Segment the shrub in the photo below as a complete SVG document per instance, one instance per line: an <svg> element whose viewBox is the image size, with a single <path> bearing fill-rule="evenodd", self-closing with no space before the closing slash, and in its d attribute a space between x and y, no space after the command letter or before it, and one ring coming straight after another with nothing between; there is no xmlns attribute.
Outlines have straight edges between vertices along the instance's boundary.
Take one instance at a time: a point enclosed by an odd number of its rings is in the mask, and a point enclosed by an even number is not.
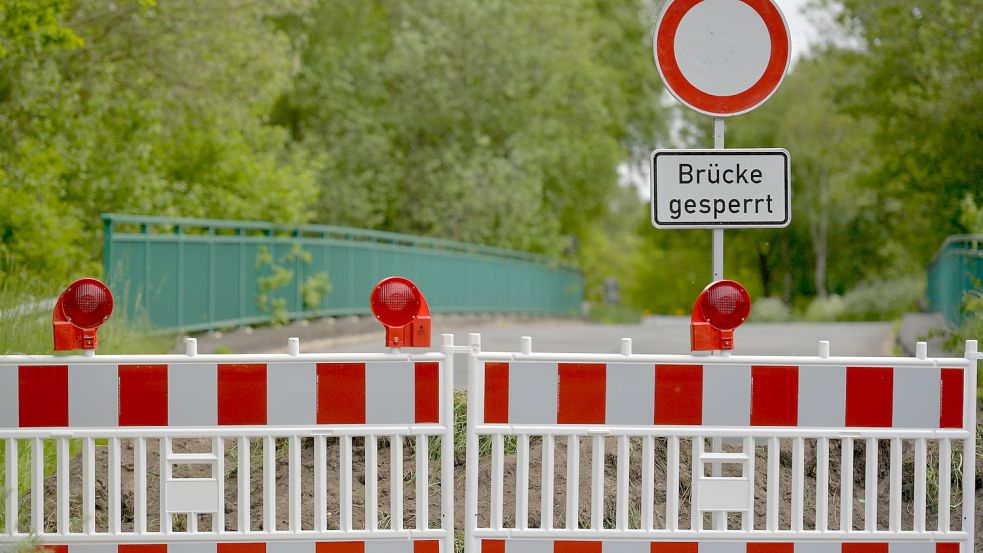
<svg viewBox="0 0 983 553"><path fill-rule="evenodd" d="M782 322L791 320L791 313L789 308L780 298L774 297L766 297L753 302L749 320L753 322Z"/></svg>
<svg viewBox="0 0 983 553"><path fill-rule="evenodd" d="M907 312L917 310L917 302L924 294L925 283L923 279L916 277L906 277L892 280L877 280L864 282L858 285L843 296L843 310L839 319L844 320L888 320L895 319Z"/></svg>
<svg viewBox="0 0 983 553"><path fill-rule="evenodd" d="M835 321L842 317L845 307L845 301L840 295L832 295L824 298L820 297L814 298L808 306L803 316L806 321Z"/></svg>

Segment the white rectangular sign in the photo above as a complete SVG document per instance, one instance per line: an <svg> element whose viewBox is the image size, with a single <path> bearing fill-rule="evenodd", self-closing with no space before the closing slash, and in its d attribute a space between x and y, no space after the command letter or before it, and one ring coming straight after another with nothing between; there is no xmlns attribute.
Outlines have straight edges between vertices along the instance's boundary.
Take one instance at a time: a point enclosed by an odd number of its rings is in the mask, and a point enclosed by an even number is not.
<svg viewBox="0 0 983 553"><path fill-rule="evenodd" d="M785 149L746 149L696 150L655 150L652 155L652 222L655 227L663 229L694 228L780 228L788 226L791 220L790 155Z"/></svg>

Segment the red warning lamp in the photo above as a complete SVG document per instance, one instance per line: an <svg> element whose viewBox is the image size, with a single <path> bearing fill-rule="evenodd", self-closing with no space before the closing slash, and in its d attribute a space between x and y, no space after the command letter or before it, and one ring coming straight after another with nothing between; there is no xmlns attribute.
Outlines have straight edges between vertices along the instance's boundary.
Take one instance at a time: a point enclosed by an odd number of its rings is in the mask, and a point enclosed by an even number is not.
<svg viewBox="0 0 983 553"><path fill-rule="evenodd" d="M739 283L728 280L720 280L712 283L705 288L697 300L691 316L691 351L730 350L734 348L733 330L745 322L750 311L751 301L747 290Z"/></svg>
<svg viewBox="0 0 983 553"><path fill-rule="evenodd" d="M373 314L386 328L386 347L431 347L431 317L425 298L412 281L401 277L388 277L379 282L373 290L370 299L370 304Z"/></svg>
<svg viewBox="0 0 983 553"><path fill-rule="evenodd" d="M80 349L93 350L97 348L97 330L111 315L114 305L113 297L108 287L99 280L91 278L82 278L74 282L60 295L54 308L53 321L54 351L59 351Z"/></svg>

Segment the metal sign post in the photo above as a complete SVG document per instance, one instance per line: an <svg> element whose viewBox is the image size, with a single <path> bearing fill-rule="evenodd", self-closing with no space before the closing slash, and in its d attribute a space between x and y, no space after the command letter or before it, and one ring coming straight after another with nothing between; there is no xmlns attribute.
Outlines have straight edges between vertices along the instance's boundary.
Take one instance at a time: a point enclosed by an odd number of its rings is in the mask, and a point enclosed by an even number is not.
<svg viewBox="0 0 983 553"><path fill-rule="evenodd" d="M713 281L723 280L724 276L724 228L716 228L712 230L712 259ZM714 150L721 150L725 149L725 131L726 123L724 118L720 117L713 118Z"/></svg>

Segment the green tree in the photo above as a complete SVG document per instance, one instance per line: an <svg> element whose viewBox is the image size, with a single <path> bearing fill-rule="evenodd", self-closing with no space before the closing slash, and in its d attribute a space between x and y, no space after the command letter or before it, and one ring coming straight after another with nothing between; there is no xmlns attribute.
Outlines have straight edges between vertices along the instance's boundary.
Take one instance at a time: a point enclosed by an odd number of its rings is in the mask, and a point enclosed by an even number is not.
<svg viewBox="0 0 983 553"><path fill-rule="evenodd" d="M249 2L201 3L190 1L108 3L92 0L27 2L3 1L3 75L0 80L0 180L0 273L26 272L57 283L79 273L99 273L101 211L171 215L248 218L293 222L306 220L315 191L311 170L313 162L291 146L287 132L266 122L268 111L291 77L292 47L286 35L274 29L269 19L299 6Z"/></svg>
<svg viewBox="0 0 983 553"><path fill-rule="evenodd" d="M628 159L634 146L661 130L656 73L644 53L647 32L642 3L634 0L513 2L509 1L412 2L323 0L304 18L285 18L282 25L304 46L297 78L275 111L275 120L288 127L298 141L327 159L319 178L322 198L317 215L321 221L439 236L552 253L562 252L570 234L584 238L608 209L606 202L616 187L618 164Z"/></svg>

